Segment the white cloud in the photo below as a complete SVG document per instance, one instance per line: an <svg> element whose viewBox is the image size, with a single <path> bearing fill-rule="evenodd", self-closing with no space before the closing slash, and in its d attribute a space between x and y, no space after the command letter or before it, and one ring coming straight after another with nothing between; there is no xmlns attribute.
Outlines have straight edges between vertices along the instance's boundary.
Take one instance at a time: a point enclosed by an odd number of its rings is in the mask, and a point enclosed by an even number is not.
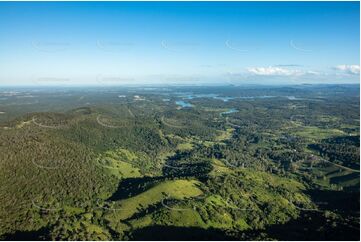
<svg viewBox="0 0 361 242"><path fill-rule="evenodd" d="M280 67L271 66L267 67L254 67L246 69L249 71L247 72L249 72L256 75L271 76L298 76L304 74L304 72L299 70L286 68Z"/></svg>
<svg viewBox="0 0 361 242"><path fill-rule="evenodd" d="M334 71L330 70L330 67L325 67L321 69L309 69L304 66L287 65L271 65L273 66L255 67L250 67L240 72L228 72L227 75L228 80L232 83L267 83L295 83L293 84L302 83L359 83L359 76L355 74L360 73L360 67L356 65L349 66L345 65L337 66L339 68L333 67Z"/></svg>
<svg viewBox="0 0 361 242"><path fill-rule="evenodd" d="M339 65L334 68L337 70L343 71L350 74L360 74L360 66L358 65Z"/></svg>

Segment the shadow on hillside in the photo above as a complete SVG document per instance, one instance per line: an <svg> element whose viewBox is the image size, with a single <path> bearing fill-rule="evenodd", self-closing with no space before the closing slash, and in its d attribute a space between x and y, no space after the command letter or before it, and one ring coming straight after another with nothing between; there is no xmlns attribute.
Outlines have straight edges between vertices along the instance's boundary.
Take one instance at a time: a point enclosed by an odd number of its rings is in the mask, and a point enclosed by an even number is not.
<svg viewBox="0 0 361 242"><path fill-rule="evenodd" d="M224 231L216 229L205 229L194 227L187 227L165 226L151 226L133 231L130 236L131 240L149 241L150 240L162 241L169 240L173 241L176 240L184 240L188 241L195 240L238 240L236 238L226 235Z"/></svg>
<svg viewBox="0 0 361 242"><path fill-rule="evenodd" d="M265 232L272 238L278 240L358 240L360 239L360 229L359 225L360 211L360 191L343 191L321 190L308 190L307 193L315 204L317 204L319 211L302 212L300 217L285 224L274 225L267 228ZM332 215L327 215L326 210L342 214L343 219L336 217L332 218Z"/></svg>
<svg viewBox="0 0 361 242"><path fill-rule="evenodd" d="M49 234L50 230L46 227L41 228L41 229L33 231L16 231L15 233L9 234L11 233L1 235L0 238L0 240L9 241L37 241L48 240L50 239Z"/></svg>
<svg viewBox="0 0 361 242"><path fill-rule="evenodd" d="M329 210L334 211L336 210L340 212L349 213L354 213L355 211L360 212L360 191L344 191L322 190L308 190L307 193L311 198L314 203L316 203L319 208L323 210Z"/></svg>
<svg viewBox="0 0 361 242"><path fill-rule="evenodd" d="M128 178L121 181L120 182L117 189L108 200L111 201L115 201L125 199L139 194L145 191L150 188L158 182L164 179L164 177L142 177L140 178Z"/></svg>
<svg viewBox="0 0 361 242"><path fill-rule="evenodd" d="M305 213L301 215L298 219L289 221L288 223L275 225L268 227L265 232L270 238L283 241L287 240L292 241L307 241L311 240L322 241L326 240L327 241L359 241L360 237L360 233L359 224L354 224L354 225L342 223L342 224L337 223L338 221L336 220L336 224L330 223L327 218L324 217L323 214L316 212L310 213Z"/></svg>

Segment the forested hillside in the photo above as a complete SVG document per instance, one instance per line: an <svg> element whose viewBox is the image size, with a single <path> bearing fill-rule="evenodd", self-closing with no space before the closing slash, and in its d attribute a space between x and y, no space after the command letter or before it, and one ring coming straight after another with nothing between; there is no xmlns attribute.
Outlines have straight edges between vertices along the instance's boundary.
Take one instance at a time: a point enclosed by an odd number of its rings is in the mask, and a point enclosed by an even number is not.
<svg viewBox="0 0 361 242"><path fill-rule="evenodd" d="M15 89L0 89L0 159L0 235L2 240L155 240L159 239L180 240L359 240L360 203L359 198L360 167L359 108L359 87L355 85L303 85L282 87L165 87L147 88L49 89L34 90L23 88Z"/></svg>

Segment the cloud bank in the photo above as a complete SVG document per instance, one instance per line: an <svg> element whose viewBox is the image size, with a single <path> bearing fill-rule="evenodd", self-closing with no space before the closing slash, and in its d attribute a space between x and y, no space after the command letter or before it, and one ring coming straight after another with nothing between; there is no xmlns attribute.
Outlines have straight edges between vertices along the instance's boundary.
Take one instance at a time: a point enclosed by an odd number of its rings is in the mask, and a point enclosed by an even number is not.
<svg viewBox="0 0 361 242"><path fill-rule="evenodd" d="M252 67L247 69L248 72L252 74L258 75L269 76L288 76L299 75L303 74L302 71L298 70L285 68L281 67L270 66L268 67Z"/></svg>
<svg viewBox="0 0 361 242"><path fill-rule="evenodd" d="M341 65L325 67L318 69L309 69L305 66L288 64L290 65L277 65L267 66L249 67L239 72L228 72L227 76L231 83L241 83L284 84L315 83L358 83L359 79L360 69L359 65Z"/></svg>
<svg viewBox="0 0 361 242"><path fill-rule="evenodd" d="M339 70L345 72L349 74L360 74L360 66L358 65L339 65L334 68L334 69Z"/></svg>

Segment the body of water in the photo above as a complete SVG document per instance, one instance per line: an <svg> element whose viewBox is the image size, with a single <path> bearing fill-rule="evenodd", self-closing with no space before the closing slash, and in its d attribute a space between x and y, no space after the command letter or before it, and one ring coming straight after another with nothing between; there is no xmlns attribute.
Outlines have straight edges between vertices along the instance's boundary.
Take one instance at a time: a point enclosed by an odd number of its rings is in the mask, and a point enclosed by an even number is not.
<svg viewBox="0 0 361 242"><path fill-rule="evenodd" d="M237 112L238 112L238 110L234 108L230 108L232 109L227 110L229 111L221 112L221 115L234 113Z"/></svg>
<svg viewBox="0 0 361 242"><path fill-rule="evenodd" d="M183 108L192 107L193 105L187 102L183 101L176 101L175 103Z"/></svg>

